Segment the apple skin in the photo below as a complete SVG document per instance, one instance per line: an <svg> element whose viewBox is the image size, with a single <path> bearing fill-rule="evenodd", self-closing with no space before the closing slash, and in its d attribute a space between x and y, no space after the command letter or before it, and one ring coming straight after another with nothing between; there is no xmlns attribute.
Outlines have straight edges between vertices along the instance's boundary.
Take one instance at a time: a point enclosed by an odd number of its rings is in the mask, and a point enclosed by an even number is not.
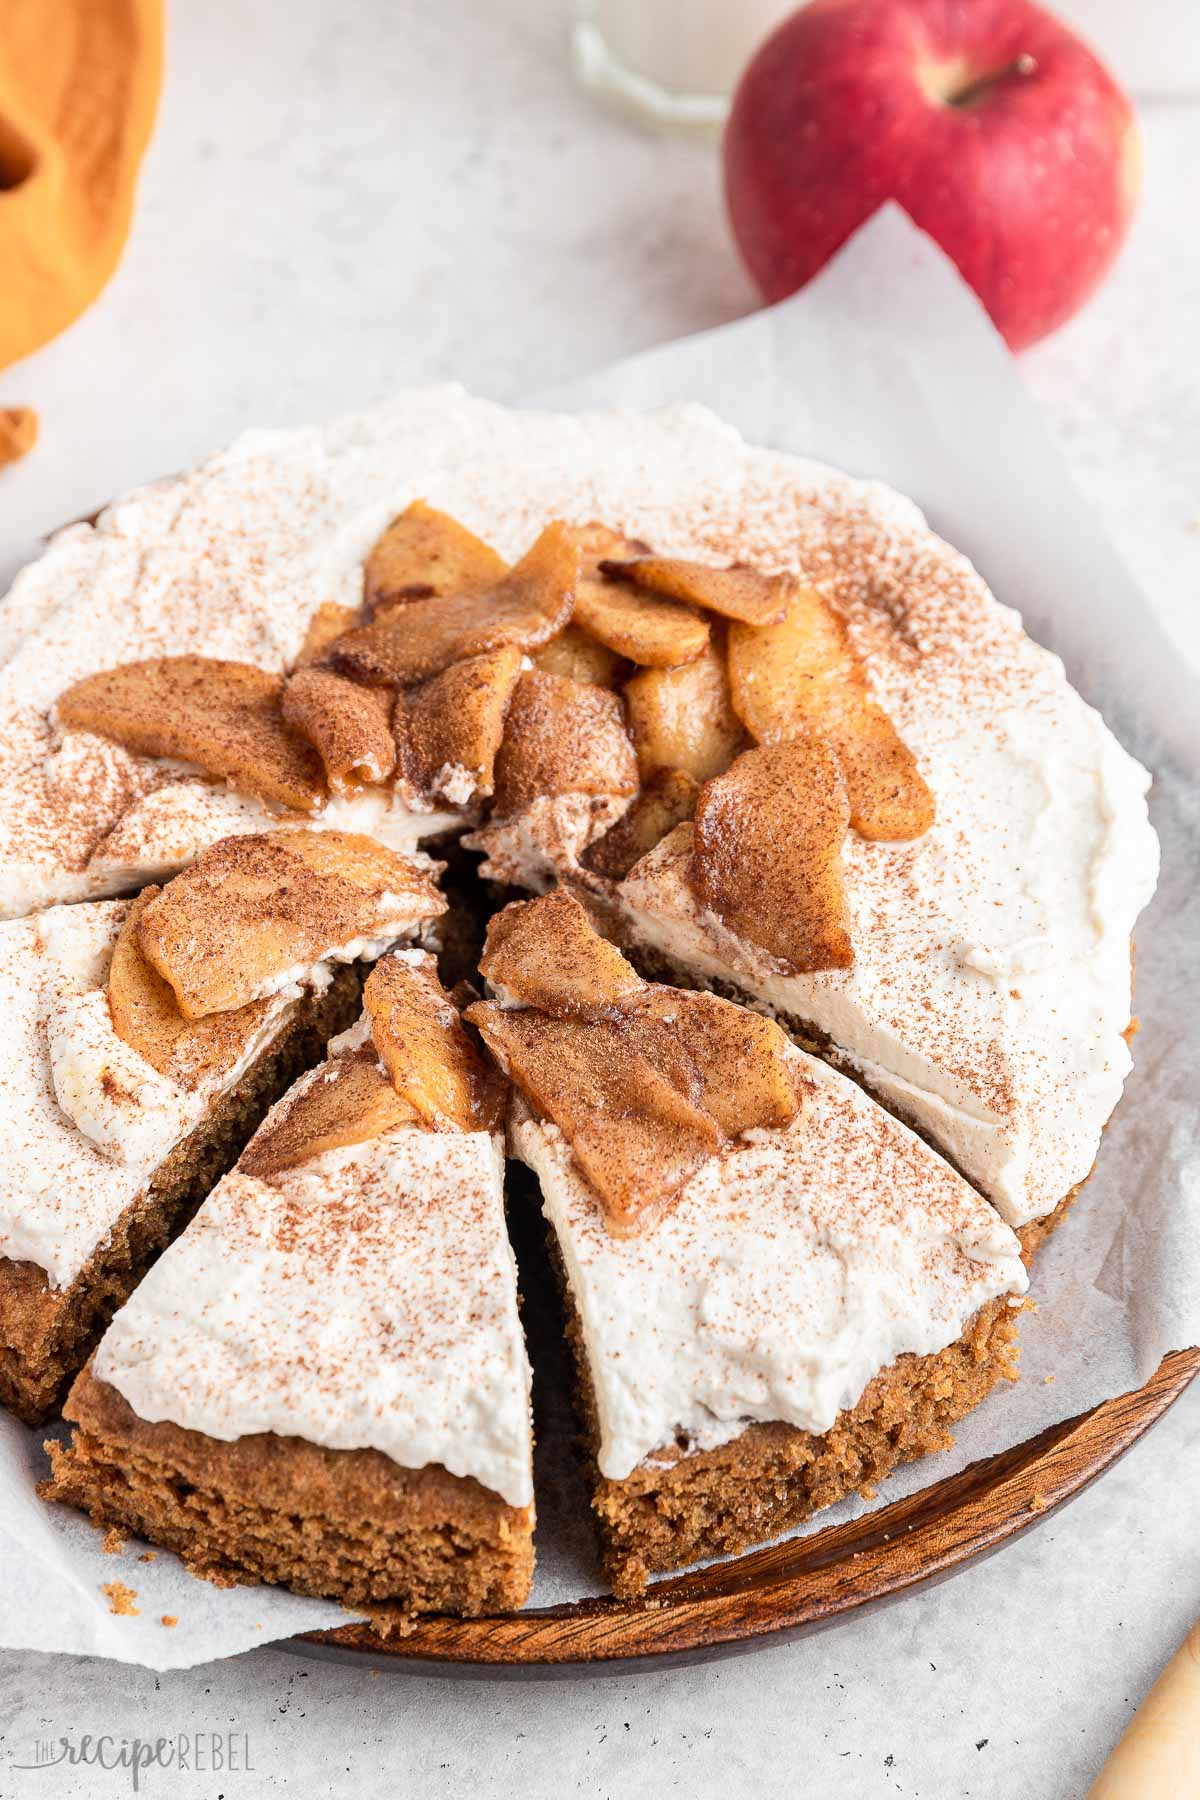
<svg viewBox="0 0 1200 1800"><path fill-rule="evenodd" d="M723 147L726 205L747 268L768 301L780 300L809 281L854 231L891 198L951 256L1013 350L1023 348L1058 327L1080 307L1104 277L1120 249L1136 202L1140 169L1136 123L1128 98L1086 45L1055 18L1028 0L813 0L779 27L752 59L735 94Z"/></svg>

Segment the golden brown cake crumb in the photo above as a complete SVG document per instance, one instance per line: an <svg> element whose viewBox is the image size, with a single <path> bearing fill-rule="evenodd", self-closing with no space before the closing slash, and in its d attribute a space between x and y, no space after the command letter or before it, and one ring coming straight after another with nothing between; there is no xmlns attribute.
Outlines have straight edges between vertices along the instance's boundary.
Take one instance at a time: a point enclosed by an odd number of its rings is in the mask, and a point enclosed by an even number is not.
<svg viewBox="0 0 1200 1800"><path fill-rule="evenodd" d="M38 415L31 407L20 407L0 408L0 468L19 461L32 449L37 439L39 427Z"/></svg>
<svg viewBox="0 0 1200 1800"><path fill-rule="evenodd" d="M137 1597L137 1591L118 1581L102 1584L101 1590L109 1599L111 1613L115 1616L140 1616L140 1609L132 1603Z"/></svg>

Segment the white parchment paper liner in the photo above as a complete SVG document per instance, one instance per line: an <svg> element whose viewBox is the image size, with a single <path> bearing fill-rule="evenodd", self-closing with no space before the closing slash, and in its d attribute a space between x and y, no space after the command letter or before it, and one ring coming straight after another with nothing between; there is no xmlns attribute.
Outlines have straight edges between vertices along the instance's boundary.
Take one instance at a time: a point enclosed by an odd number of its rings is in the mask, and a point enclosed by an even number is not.
<svg viewBox="0 0 1200 1800"><path fill-rule="evenodd" d="M1156 776L1151 810L1164 848L1161 889L1137 931L1137 1009L1142 1021L1132 1076L1081 1202L1037 1261L1032 1292L1039 1308L1022 1319L1022 1381L994 1395L960 1426L954 1450L899 1470L870 1505L855 1498L821 1514L808 1531L873 1510L1144 1382L1168 1351L1200 1342L1200 1152L1196 1095L1200 1055L1200 682L1172 644L1081 498L992 326L947 260L894 207L881 212L801 296L728 327L660 348L544 397L537 403L568 410L705 402L755 441L883 479L916 499L938 531L973 559L1000 598L1021 610L1031 635L1063 655L1070 678ZM190 1665L348 1618L339 1607L264 1588L216 1589L187 1575L169 1553L142 1564L139 1543L109 1557L83 1518L35 1499L43 1436L0 1416L0 1645L103 1655L163 1669ZM583 1486L554 1430L540 1444L539 1567L532 1604L549 1604L598 1590ZM100 1586L117 1579L137 1590L138 1616L112 1616Z"/></svg>

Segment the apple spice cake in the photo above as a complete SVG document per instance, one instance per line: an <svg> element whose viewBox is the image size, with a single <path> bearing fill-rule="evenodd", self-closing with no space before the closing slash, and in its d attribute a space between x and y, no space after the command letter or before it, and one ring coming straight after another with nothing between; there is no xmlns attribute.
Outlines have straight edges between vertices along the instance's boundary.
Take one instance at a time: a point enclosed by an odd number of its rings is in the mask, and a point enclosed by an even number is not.
<svg viewBox="0 0 1200 1800"><path fill-rule="evenodd" d="M365 985L366 1014L280 1102L188 1227L117 1315L63 1410L75 1428L69 1447L50 1445L54 1469L45 1494L86 1510L94 1520L178 1551L191 1570L221 1582L268 1580L384 1614L385 1626L431 1611L477 1614L521 1605L531 1585L533 1512L530 1372L517 1310L516 1267L504 1215L504 1083L470 1041L427 956L403 950L379 962Z"/></svg>
<svg viewBox="0 0 1200 1800"><path fill-rule="evenodd" d="M620 1594L640 1592L650 1574L761 1543L905 1461L950 1444L949 1426L1015 1370L1015 1305L1028 1286L1019 1240L990 1205L912 1133L845 1077L792 1045L775 1022L711 994L649 984L590 927L581 906L563 892L509 907L493 919L481 967L496 998L468 1012L515 1086L511 1150L536 1173L562 1268L607 1574Z"/></svg>
<svg viewBox="0 0 1200 1800"><path fill-rule="evenodd" d="M265 832L316 865L322 842L350 830L392 845L454 834L491 882L548 895L559 965L530 965L529 946L500 913L484 961L493 997L473 1019L526 1094L513 1133L561 1132L571 1173L617 1243L665 1242L709 1165L740 1167L766 1143L801 1163L806 1122L831 1107L856 1188L886 1217L855 1159L906 1158L969 1232L991 1221L991 1276L1012 1253L1011 1226L1030 1254L1087 1174L1129 1066L1131 931L1154 886L1158 848L1146 814L1147 778L978 576L898 494L750 445L700 409L573 418L509 413L440 388L322 431L252 436L192 474L134 495L55 540L0 609L11 652L0 676L0 913L131 889ZM741 1437L677 1455L679 1489L747 1456L764 1432L810 1474L783 1479L792 1513L884 1468L889 1454L917 1454L1003 1370L1019 1281L976 1301L947 1241L941 1245L961 1279L927 1349L922 1294L892 1296L914 1332L833 1415L744 1419ZM692 1542L718 1542L717 1507L668 1501L652 1447L647 1460L675 1543L614 1552L629 1585ZM238 929L227 934L225 1005L237 1005ZM175 932L179 1009L207 969L187 967ZM934 1147L925 1152L889 1115L900 1115ZM645 977L665 973L681 987L646 990ZM975 1208L962 1177L1006 1222ZM584 929L572 894L611 944ZM731 1040L746 1069L731 1087ZM902 1253L881 1225L884 1260Z"/></svg>
<svg viewBox="0 0 1200 1800"><path fill-rule="evenodd" d="M2 1096L5 1152L0 1192L0 1401L32 1424L50 1415L113 1314L239 1151L271 1103L357 1011L361 980L356 968L443 910L431 870L363 838L332 831L317 835L269 834L219 842L165 888L144 888L138 899L64 906L0 926L0 988L7 1019Z"/></svg>

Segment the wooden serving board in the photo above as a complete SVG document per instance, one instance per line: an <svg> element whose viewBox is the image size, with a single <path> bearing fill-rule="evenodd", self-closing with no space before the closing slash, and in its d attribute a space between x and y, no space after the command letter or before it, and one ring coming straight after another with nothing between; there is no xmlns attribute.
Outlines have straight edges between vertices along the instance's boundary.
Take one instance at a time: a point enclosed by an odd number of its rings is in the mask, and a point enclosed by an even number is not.
<svg viewBox="0 0 1200 1800"><path fill-rule="evenodd" d="M862 1519L656 1583L641 1601L599 1599L478 1619L430 1618L406 1636L384 1639L363 1625L350 1625L300 1640L321 1655L385 1658L418 1672L473 1675L596 1672L596 1665L648 1658L690 1661L827 1624L865 1606L900 1597L918 1584L947 1577L975 1557L993 1551L1083 1490L1160 1418L1200 1371L1200 1348L1170 1354L1144 1388L1117 1398Z"/></svg>

